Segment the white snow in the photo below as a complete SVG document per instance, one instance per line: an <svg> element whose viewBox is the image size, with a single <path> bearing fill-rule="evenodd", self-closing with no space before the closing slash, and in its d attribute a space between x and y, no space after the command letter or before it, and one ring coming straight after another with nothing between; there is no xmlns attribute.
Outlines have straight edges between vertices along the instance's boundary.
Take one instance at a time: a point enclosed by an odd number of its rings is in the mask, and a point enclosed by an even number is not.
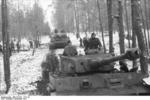
<svg viewBox="0 0 150 100"><path fill-rule="evenodd" d="M29 50L30 49L30 45L28 40L26 38L22 38L24 39L21 39L20 46L21 44L21 49L24 50Z"/></svg>
<svg viewBox="0 0 150 100"><path fill-rule="evenodd" d="M37 81L41 75L41 65L40 67L42 60L43 62L43 57L48 53L48 49L38 49L37 51L36 49L35 56L32 56L32 51L25 52L21 52L18 54L13 54L13 56L12 56L10 61L11 75L11 88L9 92L9 94L17 94L22 93L26 91L33 90L35 89L35 86L30 85L30 83ZM2 57L0 57L1 58L0 60L0 64L1 66L0 67L2 72L3 68ZM1 73L2 75L1 77L2 87L6 87L4 85L3 77L3 73Z"/></svg>
<svg viewBox="0 0 150 100"><path fill-rule="evenodd" d="M42 36L40 42L42 44L46 44L50 43L50 39L49 36Z"/></svg>

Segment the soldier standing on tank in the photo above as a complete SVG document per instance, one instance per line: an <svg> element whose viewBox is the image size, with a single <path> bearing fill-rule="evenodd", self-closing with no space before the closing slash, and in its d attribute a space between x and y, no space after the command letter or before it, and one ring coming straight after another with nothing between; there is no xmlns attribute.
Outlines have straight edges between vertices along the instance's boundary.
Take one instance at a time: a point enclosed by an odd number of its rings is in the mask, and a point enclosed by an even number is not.
<svg viewBox="0 0 150 100"><path fill-rule="evenodd" d="M68 44L64 49L63 55L66 56L76 56L78 53L76 47L72 45L71 41L69 39Z"/></svg>
<svg viewBox="0 0 150 100"><path fill-rule="evenodd" d="M92 33L91 36L90 40L89 38L88 49L97 49L101 50L102 46L102 45L99 39L97 37L96 39L96 34L94 33Z"/></svg>

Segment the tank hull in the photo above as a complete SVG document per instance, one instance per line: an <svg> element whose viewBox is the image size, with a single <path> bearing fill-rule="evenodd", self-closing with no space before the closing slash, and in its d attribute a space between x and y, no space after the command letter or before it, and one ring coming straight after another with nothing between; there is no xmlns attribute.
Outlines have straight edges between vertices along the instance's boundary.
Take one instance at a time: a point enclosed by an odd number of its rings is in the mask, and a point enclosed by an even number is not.
<svg viewBox="0 0 150 100"><path fill-rule="evenodd" d="M138 86L129 87L118 89L108 89L104 88L94 89L83 91L69 91L59 92L55 92L54 95L58 95L59 96L64 95L68 96L66 95L73 95L77 96L75 95L82 96L101 96L99 95L104 96L119 96L128 95L126 96L133 95L150 95L150 89L147 88L141 85L141 86L136 85Z"/></svg>
<svg viewBox="0 0 150 100"><path fill-rule="evenodd" d="M85 96L92 95L129 95L150 95L150 88L145 86L142 81L143 77L144 77L142 74L138 73L115 73L105 74L97 73L97 74L82 76L76 76L70 77L66 76L62 77L56 76L50 76L50 82L53 87L54 89L55 87L55 92L53 92L53 94L58 95L87 95ZM84 80L90 84L83 86Z"/></svg>
<svg viewBox="0 0 150 100"><path fill-rule="evenodd" d="M65 48L65 47L68 43L67 42L69 41L58 41L54 42L50 44L50 48L57 49Z"/></svg>

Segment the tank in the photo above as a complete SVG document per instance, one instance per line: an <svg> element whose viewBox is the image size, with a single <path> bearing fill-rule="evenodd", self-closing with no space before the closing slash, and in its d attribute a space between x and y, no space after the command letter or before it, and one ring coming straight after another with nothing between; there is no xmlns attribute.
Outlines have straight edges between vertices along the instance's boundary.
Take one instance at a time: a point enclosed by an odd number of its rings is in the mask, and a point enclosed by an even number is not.
<svg viewBox="0 0 150 100"><path fill-rule="evenodd" d="M65 34L56 34L58 35L54 35L51 39L51 42L49 47L51 48L49 49L59 49L63 48L67 45L69 40L70 40L68 36Z"/></svg>
<svg viewBox="0 0 150 100"><path fill-rule="evenodd" d="M134 60L139 59L140 55L140 51L137 49L131 49L133 50L129 50L124 54L117 56L112 56L111 54L107 54L101 53L89 55L79 56L70 57L60 56L60 64L56 73L49 72L49 86L51 93L51 94L60 95L143 95L150 94L150 90L149 85L148 85L143 82L143 78L145 78L144 74L139 71L136 71L122 72L114 68L114 62L127 59L130 60Z"/></svg>

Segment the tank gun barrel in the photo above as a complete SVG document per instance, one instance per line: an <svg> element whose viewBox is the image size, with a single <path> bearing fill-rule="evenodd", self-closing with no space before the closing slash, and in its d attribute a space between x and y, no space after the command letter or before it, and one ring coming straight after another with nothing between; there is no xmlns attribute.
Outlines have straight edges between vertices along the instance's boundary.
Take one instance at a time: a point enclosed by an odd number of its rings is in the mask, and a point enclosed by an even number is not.
<svg viewBox="0 0 150 100"><path fill-rule="evenodd" d="M139 58L141 54L139 49L134 48L129 50L125 52L127 53L121 55L109 58L104 59L100 61L95 60L91 60L89 61L89 65L91 68L95 67L93 68L97 67L95 68L100 67L104 65L107 65L113 62L126 59L131 60L135 60Z"/></svg>

